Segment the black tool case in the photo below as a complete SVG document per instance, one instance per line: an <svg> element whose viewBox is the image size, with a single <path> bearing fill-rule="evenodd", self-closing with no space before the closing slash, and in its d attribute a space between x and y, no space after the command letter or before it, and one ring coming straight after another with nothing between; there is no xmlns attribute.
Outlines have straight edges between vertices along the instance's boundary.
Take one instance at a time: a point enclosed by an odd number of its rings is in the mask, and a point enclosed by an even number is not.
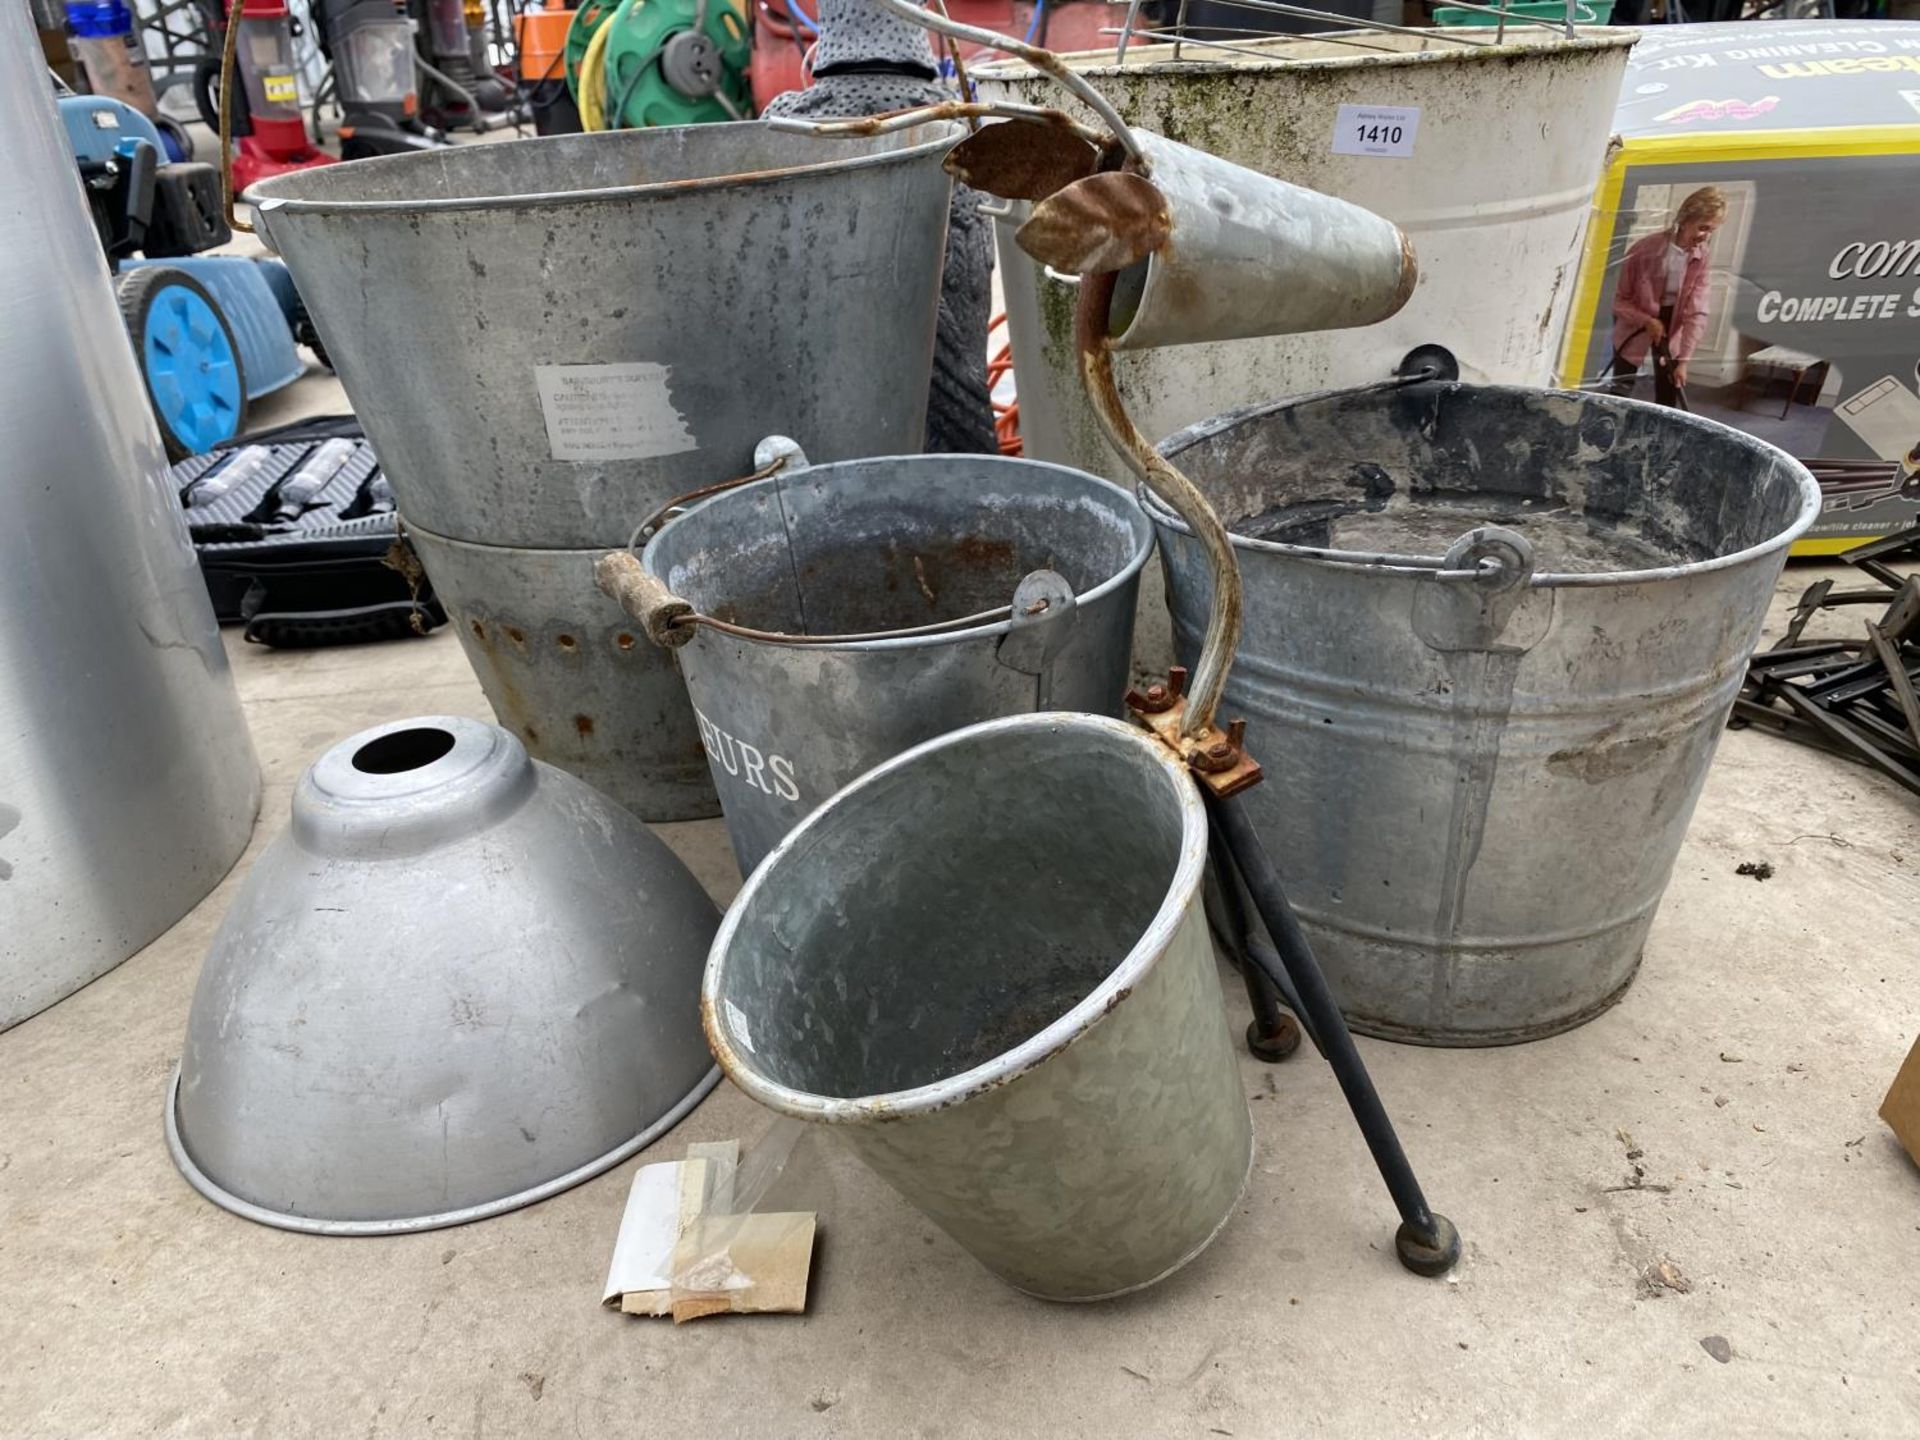
<svg viewBox="0 0 1920 1440"><path fill-rule="evenodd" d="M397 514L376 457L353 416L315 418L254 435L179 463L171 470L217 617L223 623L243 623L247 641L282 647L307 647L424 635L447 618L410 551L390 555L399 536ZM338 463L320 486L302 496L294 484L305 466L331 457ZM352 452L339 462L342 445L323 452L328 441L350 442Z"/></svg>

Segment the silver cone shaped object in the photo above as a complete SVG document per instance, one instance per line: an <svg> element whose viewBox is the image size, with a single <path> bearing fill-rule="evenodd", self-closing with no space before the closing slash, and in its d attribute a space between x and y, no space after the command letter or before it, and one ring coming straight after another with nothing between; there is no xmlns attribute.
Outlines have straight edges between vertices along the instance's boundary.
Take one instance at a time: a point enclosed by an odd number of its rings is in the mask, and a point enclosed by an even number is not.
<svg viewBox="0 0 1920 1440"><path fill-rule="evenodd" d="M532 758L508 731L466 718L430 717L376 727L322 754L296 787L290 825L256 861L214 941L200 978L166 1115L169 1146L186 1179L215 1203L261 1223L322 1234L379 1234L465 1223L542 1199L620 1162L677 1123L717 1079L699 1027L699 978L719 913L696 879L647 828L590 786Z"/></svg>

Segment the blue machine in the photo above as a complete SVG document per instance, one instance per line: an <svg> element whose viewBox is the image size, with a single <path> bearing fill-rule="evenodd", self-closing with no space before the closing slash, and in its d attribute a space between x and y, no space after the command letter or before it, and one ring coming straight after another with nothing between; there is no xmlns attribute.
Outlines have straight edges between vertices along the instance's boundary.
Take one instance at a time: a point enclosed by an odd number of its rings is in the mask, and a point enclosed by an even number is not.
<svg viewBox="0 0 1920 1440"><path fill-rule="evenodd" d="M284 387L304 372L295 340L317 343L285 265L277 259L198 255L232 238L222 214L218 172L211 165L168 161L161 133L146 117L120 101L98 96L64 96L59 105L106 255L116 271L116 288L145 385L170 456L175 460L212 449L242 432L247 403Z"/></svg>

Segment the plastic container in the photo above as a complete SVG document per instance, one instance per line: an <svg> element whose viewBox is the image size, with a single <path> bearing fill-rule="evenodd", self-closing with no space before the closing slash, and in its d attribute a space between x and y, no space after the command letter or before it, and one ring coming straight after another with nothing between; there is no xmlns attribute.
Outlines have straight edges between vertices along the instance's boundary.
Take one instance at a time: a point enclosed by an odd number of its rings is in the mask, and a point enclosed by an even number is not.
<svg viewBox="0 0 1920 1440"><path fill-rule="evenodd" d="M72 37L71 48L83 67L90 87L94 94L120 99L151 119L158 118L158 105L146 54L132 13L124 0L84 0L66 5L66 18Z"/></svg>
<svg viewBox="0 0 1920 1440"><path fill-rule="evenodd" d="M1508 19L1560 23L1567 19L1567 6L1559 0L1519 0L1506 6ZM1434 11L1435 24L1445 27L1491 27L1500 24L1500 16L1444 5ZM1578 0L1573 9L1573 24L1585 26L1603 26L1610 24L1615 0Z"/></svg>

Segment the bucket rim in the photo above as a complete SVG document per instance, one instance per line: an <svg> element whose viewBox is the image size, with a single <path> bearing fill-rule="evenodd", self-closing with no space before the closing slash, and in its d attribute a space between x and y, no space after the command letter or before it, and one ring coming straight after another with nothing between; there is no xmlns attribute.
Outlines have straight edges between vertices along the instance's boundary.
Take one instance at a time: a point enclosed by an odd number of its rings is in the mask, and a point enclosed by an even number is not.
<svg viewBox="0 0 1920 1440"><path fill-rule="evenodd" d="M326 199L275 195L272 188L279 183L295 184L308 172L296 171L257 182L248 192L264 216L293 214L338 215L509 210L662 198L758 187L823 173L839 173L913 162L950 149L967 132L959 122L931 121L905 132L933 131L932 137L919 142L809 163L758 171L638 184L505 195L373 200ZM717 132L746 127L768 130L764 120L602 132L606 137L655 137L687 131ZM581 139L576 134L531 137L506 143L549 146ZM406 164L426 151L344 163L371 166ZM851 151L847 138L823 138L824 145Z"/></svg>
<svg viewBox="0 0 1920 1440"><path fill-rule="evenodd" d="M1705 560L1642 569L1595 572L1535 572L1529 581L1531 588L1607 588L1665 582L1747 566L1795 543L1818 520L1823 502L1817 481L1802 461L1769 442L1715 420L1641 400L1559 388L1444 381L1396 388L1394 395L1456 393L1519 397L1550 397L1602 402L1608 407L1657 413L1667 421L1707 431L1716 431L1742 448L1780 463L1797 481L1801 503L1792 521L1768 539L1729 554ZM1187 449L1249 421L1362 392L1359 387L1316 392L1238 407L1188 426L1159 441L1157 451L1173 462ZM1314 549L1240 535L1229 529L1228 538L1236 551L1276 556L1296 563L1337 570L1360 570L1380 574L1405 574L1366 566L1364 552L1355 552L1353 560L1332 559ZM1191 529L1164 502L1141 485L1136 496L1156 528L1191 536Z"/></svg>
<svg viewBox="0 0 1920 1440"><path fill-rule="evenodd" d="M182 1082L182 1063L176 1062L168 1088L163 1123L165 1143L178 1171L191 1188L223 1210L262 1225L291 1232L334 1237L372 1237L407 1234L462 1225L500 1215L546 1200L601 1174L643 1150L669 1132L713 1090L722 1076L718 1065L709 1067L694 1086L652 1123L609 1150L547 1180L502 1196L439 1212L385 1219L359 1219L309 1215L252 1201L227 1188L200 1167L188 1147L177 1112Z"/></svg>
<svg viewBox="0 0 1920 1440"><path fill-rule="evenodd" d="M1412 64L1422 65L1509 62L1521 54L1537 53L1547 58L1562 54L1590 54L1630 50L1646 32L1640 27L1577 25L1572 40L1556 27L1533 22L1511 26L1508 39L1499 43L1470 41L1445 48L1291 58L1281 53L1268 57L1256 52L1260 45L1280 46L1326 39L1324 35L1279 33L1239 41L1235 56L1209 60L1205 74L1259 76L1296 71L1369 71ZM1094 81L1139 78L1191 79L1197 74L1191 61L1177 62L1171 59L1172 42L1131 46L1127 64L1114 61L1112 48L1066 52L1060 56L1075 73ZM1012 56L988 61L972 68L974 78L1008 85L1048 78L1045 73L1024 60ZM1133 59L1156 50L1167 51L1169 58ZM1539 42L1530 44L1510 37L1517 33Z"/></svg>
<svg viewBox="0 0 1920 1440"><path fill-rule="evenodd" d="M1113 718L1076 712L1039 712L991 720L933 737L882 763L841 789L790 831L756 868L722 918L701 982L701 1018L710 1049L727 1077L756 1102L778 1113L814 1123L872 1124L935 1113L1009 1084L1093 1032L1159 964L1197 900L1209 851L1209 823L1203 799L1186 768L1144 730ZM721 991L727 960L744 918L782 863L847 802L936 752L1033 730L1075 729L1090 740L1146 758L1168 785L1181 825L1179 854L1160 906L1127 952L1092 990L1061 1016L1016 1045L971 1068L921 1086L855 1097L826 1096L799 1090L768 1077L735 1046Z"/></svg>
<svg viewBox="0 0 1920 1440"><path fill-rule="evenodd" d="M639 557L647 573L664 585L670 583L653 562L655 549L681 522L708 508L826 471L901 464L926 469L926 462L943 462L985 474L998 467L1046 471L1088 484L1091 493L1109 492L1144 521L1141 536L1126 564L1095 586L1075 594L1076 607L1098 603L1135 581L1158 543L1153 515L1123 486L1078 468L1024 457L987 455L922 454L856 458L797 467L707 498L666 522L647 543ZM729 641L784 650L804 650L811 653L856 653L928 648L1001 636L1012 631L1011 616L999 620L927 634L915 633L911 627L864 632L828 643L778 632L758 632L764 639L728 632ZM979 477L967 473L965 483L972 483Z"/></svg>

